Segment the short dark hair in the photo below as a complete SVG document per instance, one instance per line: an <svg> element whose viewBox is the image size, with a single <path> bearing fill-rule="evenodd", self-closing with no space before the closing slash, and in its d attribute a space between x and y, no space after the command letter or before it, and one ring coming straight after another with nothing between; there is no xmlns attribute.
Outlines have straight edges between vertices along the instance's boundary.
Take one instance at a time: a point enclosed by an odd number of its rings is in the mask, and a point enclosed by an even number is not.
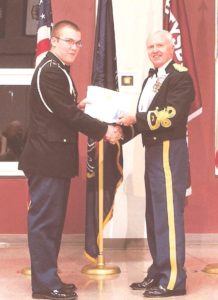
<svg viewBox="0 0 218 300"><path fill-rule="evenodd" d="M75 23L71 21L67 20L62 20L54 24L52 28L51 37L55 37L56 36L58 31L65 27L70 27L77 31L81 31L80 30L79 26Z"/></svg>

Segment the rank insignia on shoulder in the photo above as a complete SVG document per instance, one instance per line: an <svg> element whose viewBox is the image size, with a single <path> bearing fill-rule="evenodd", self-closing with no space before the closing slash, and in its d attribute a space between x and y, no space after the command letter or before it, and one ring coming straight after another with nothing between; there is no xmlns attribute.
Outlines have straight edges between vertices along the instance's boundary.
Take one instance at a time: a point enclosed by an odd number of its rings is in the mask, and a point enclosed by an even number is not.
<svg viewBox="0 0 218 300"><path fill-rule="evenodd" d="M183 64L174 63L173 66L175 69L176 70L180 72L183 72L188 71L188 67L187 69L184 65L183 67Z"/></svg>
<svg viewBox="0 0 218 300"><path fill-rule="evenodd" d="M55 65L55 66L59 66L59 63L52 59L50 62L50 66Z"/></svg>

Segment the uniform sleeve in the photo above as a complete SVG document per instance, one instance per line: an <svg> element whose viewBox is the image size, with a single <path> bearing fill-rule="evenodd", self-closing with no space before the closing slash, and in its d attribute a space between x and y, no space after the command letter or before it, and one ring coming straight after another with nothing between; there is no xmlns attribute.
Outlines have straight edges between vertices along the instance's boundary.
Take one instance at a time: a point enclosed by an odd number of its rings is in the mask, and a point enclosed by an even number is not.
<svg viewBox="0 0 218 300"><path fill-rule="evenodd" d="M180 126L181 122L183 123L187 121L188 116L191 103L194 99L194 92L193 83L191 78L188 72L176 72L176 75L172 76L169 79L166 88L159 92L158 93L157 97L161 97L164 99L159 99L160 106L150 110L146 112L138 112L136 115L137 122L136 125L139 132L159 130L163 131L169 128Z"/></svg>
<svg viewBox="0 0 218 300"><path fill-rule="evenodd" d="M99 141L105 134L107 130L107 125L89 116L77 108L77 106L73 95L71 95L69 82L67 77L63 70L56 66L46 66L39 75L37 79L37 86L40 96L42 103L47 110L63 122L74 130L79 131L86 135L91 137Z"/></svg>

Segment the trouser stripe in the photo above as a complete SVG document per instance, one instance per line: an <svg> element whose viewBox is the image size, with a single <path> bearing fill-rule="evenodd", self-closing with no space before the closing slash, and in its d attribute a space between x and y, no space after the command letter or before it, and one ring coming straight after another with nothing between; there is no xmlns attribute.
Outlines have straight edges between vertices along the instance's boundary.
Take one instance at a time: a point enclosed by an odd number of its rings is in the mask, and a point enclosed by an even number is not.
<svg viewBox="0 0 218 300"><path fill-rule="evenodd" d="M175 226L174 207L173 196L172 181L172 177L169 160L169 155L170 141L166 141L164 142L163 143L163 164L165 177L166 189L167 211L168 218L169 234L169 248L170 260L171 270L169 282L167 288L167 289L172 290L174 289L176 281L177 273L177 269L176 248L176 241Z"/></svg>

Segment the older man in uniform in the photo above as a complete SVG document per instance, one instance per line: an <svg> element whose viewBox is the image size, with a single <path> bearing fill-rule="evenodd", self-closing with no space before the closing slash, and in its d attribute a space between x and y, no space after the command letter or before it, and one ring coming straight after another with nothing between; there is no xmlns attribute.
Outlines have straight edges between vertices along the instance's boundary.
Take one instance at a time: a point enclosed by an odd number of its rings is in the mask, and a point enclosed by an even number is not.
<svg viewBox="0 0 218 300"><path fill-rule="evenodd" d="M148 270L146 278L141 282L134 282L129 286L135 290L145 290L143 295L148 298L176 296L186 294L186 273L184 269L185 256L184 211L185 197L189 162L187 145L186 140L187 122L190 106L194 98L194 90L192 80L186 68L181 65L175 64L173 60L174 48L172 37L169 32L162 30L150 34L147 40L147 53L155 69L150 70L148 78L144 82L138 104L136 116L121 116L119 123L127 126L125 130L127 140L140 133L145 147L145 177L146 199L146 219L148 243L153 262Z"/></svg>

